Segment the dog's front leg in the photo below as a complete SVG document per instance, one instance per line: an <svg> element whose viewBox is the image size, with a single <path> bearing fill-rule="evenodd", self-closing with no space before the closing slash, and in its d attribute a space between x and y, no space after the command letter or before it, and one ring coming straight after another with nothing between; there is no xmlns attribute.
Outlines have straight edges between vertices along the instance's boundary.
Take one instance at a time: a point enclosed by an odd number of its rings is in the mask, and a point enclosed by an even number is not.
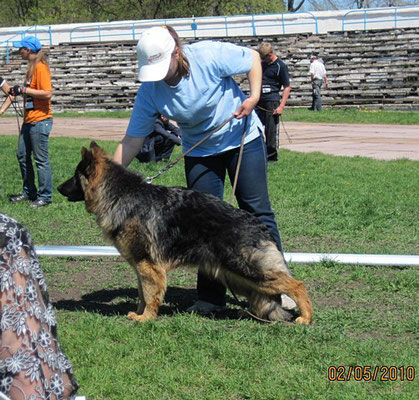
<svg viewBox="0 0 419 400"><path fill-rule="evenodd" d="M139 284L141 286L141 290L139 287L139 295L141 291L141 296L137 313L131 311L128 315L128 318L141 322L156 318L158 310L163 300L167 285L166 272L165 268L161 265L147 261L142 261L137 264L136 268Z"/></svg>

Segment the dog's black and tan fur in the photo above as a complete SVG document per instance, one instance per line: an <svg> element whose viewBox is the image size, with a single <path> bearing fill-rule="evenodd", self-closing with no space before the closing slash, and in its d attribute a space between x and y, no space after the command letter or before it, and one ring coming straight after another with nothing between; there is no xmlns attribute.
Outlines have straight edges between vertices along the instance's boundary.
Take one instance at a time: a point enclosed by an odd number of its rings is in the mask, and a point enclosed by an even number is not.
<svg viewBox="0 0 419 400"><path fill-rule="evenodd" d="M92 142L89 150L83 148L81 161L76 168L75 175L57 188L70 201L85 201L87 211L96 215L99 226L136 272L138 277L139 305L136 313L130 312L127 317L139 321L155 318L164 296L167 284L166 275L170 270L182 265L195 265L239 294L246 296L250 305L250 311L260 318L272 320L280 319L283 314L280 304L280 294L286 294L296 301L302 315L295 319L297 323L310 324L312 319L312 307L304 285L290 276L287 271L284 259L267 229L257 218L244 211L235 208L213 196L182 188L170 188L146 183L142 176L112 161L96 143Z"/></svg>

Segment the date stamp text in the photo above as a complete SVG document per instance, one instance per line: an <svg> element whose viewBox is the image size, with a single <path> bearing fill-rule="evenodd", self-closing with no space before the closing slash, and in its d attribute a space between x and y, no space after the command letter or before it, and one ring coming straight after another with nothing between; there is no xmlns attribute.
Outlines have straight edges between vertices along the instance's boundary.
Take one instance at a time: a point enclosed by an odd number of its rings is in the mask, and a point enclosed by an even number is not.
<svg viewBox="0 0 419 400"><path fill-rule="evenodd" d="M352 380L357 381L380 381L384 382L389 381L414 381L416 374L415 367L411 366L350 366L329 366L328 371L328 381L350 381Z"/></svg>

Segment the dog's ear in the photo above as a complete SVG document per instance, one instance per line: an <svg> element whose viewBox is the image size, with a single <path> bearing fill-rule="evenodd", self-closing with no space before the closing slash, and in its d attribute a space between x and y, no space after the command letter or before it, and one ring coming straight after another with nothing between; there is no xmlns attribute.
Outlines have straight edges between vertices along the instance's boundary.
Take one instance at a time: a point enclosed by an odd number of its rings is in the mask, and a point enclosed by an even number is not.
<svg viewBox="0 0 419 400"><path fill-rule="evenodd" d="M90 144L90 152L92 156L92 158L99 160L100 159L107 158L109 157L103 149L94 141L93 140Z"/></svg>
<svg viewBox="0 0 419 400"><path fill-rule="evenodd" d="M90 148L91 150L96 149L101 149L95 141L91 141L90 146Z"/></svg>
<svg viewBox="0 0 419 400"><path fill-rule="evenodd" d="M93 159L92 154L92 153L83 146L81 150L82 158L83 162L84 161L90 162Z"/></svg>

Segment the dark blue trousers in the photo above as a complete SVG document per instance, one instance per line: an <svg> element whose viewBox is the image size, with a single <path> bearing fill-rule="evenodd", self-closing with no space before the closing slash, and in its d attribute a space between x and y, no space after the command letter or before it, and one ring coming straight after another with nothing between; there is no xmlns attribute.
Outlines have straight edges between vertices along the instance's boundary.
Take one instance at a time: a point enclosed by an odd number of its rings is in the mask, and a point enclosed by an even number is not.
<svg viewBox="0 0 419 400"><path fill-rule="evenodd" d="M24 123L21 130L17 152L17 156L23 181L23 191L31 200L39 199L44 201L50 203L52 199L52 175L49 154L49 135L51 131L53 122L52 118L33 123ZM37 190L35 183L35 175L31 157L32 153L35 162L38 178L39 190Z"/></svg>
<svg viewBox="0 0 419 400"><path fill-rule="evenodd" d="M267 167L266 146L261 136L246 144L244 148L235 195L240 208L245 210L256 216L267 226L281 251L282 251L280 235L271 206L269 198L267 178ZM240 148L207 157L185 157L185 170L188 188L212 194L223 200L225 178L227 173L232 184L233 184ZM222 284L207 277L198 271L198 295L199 299L218 305L224 306L226 290Z"/></svg>

